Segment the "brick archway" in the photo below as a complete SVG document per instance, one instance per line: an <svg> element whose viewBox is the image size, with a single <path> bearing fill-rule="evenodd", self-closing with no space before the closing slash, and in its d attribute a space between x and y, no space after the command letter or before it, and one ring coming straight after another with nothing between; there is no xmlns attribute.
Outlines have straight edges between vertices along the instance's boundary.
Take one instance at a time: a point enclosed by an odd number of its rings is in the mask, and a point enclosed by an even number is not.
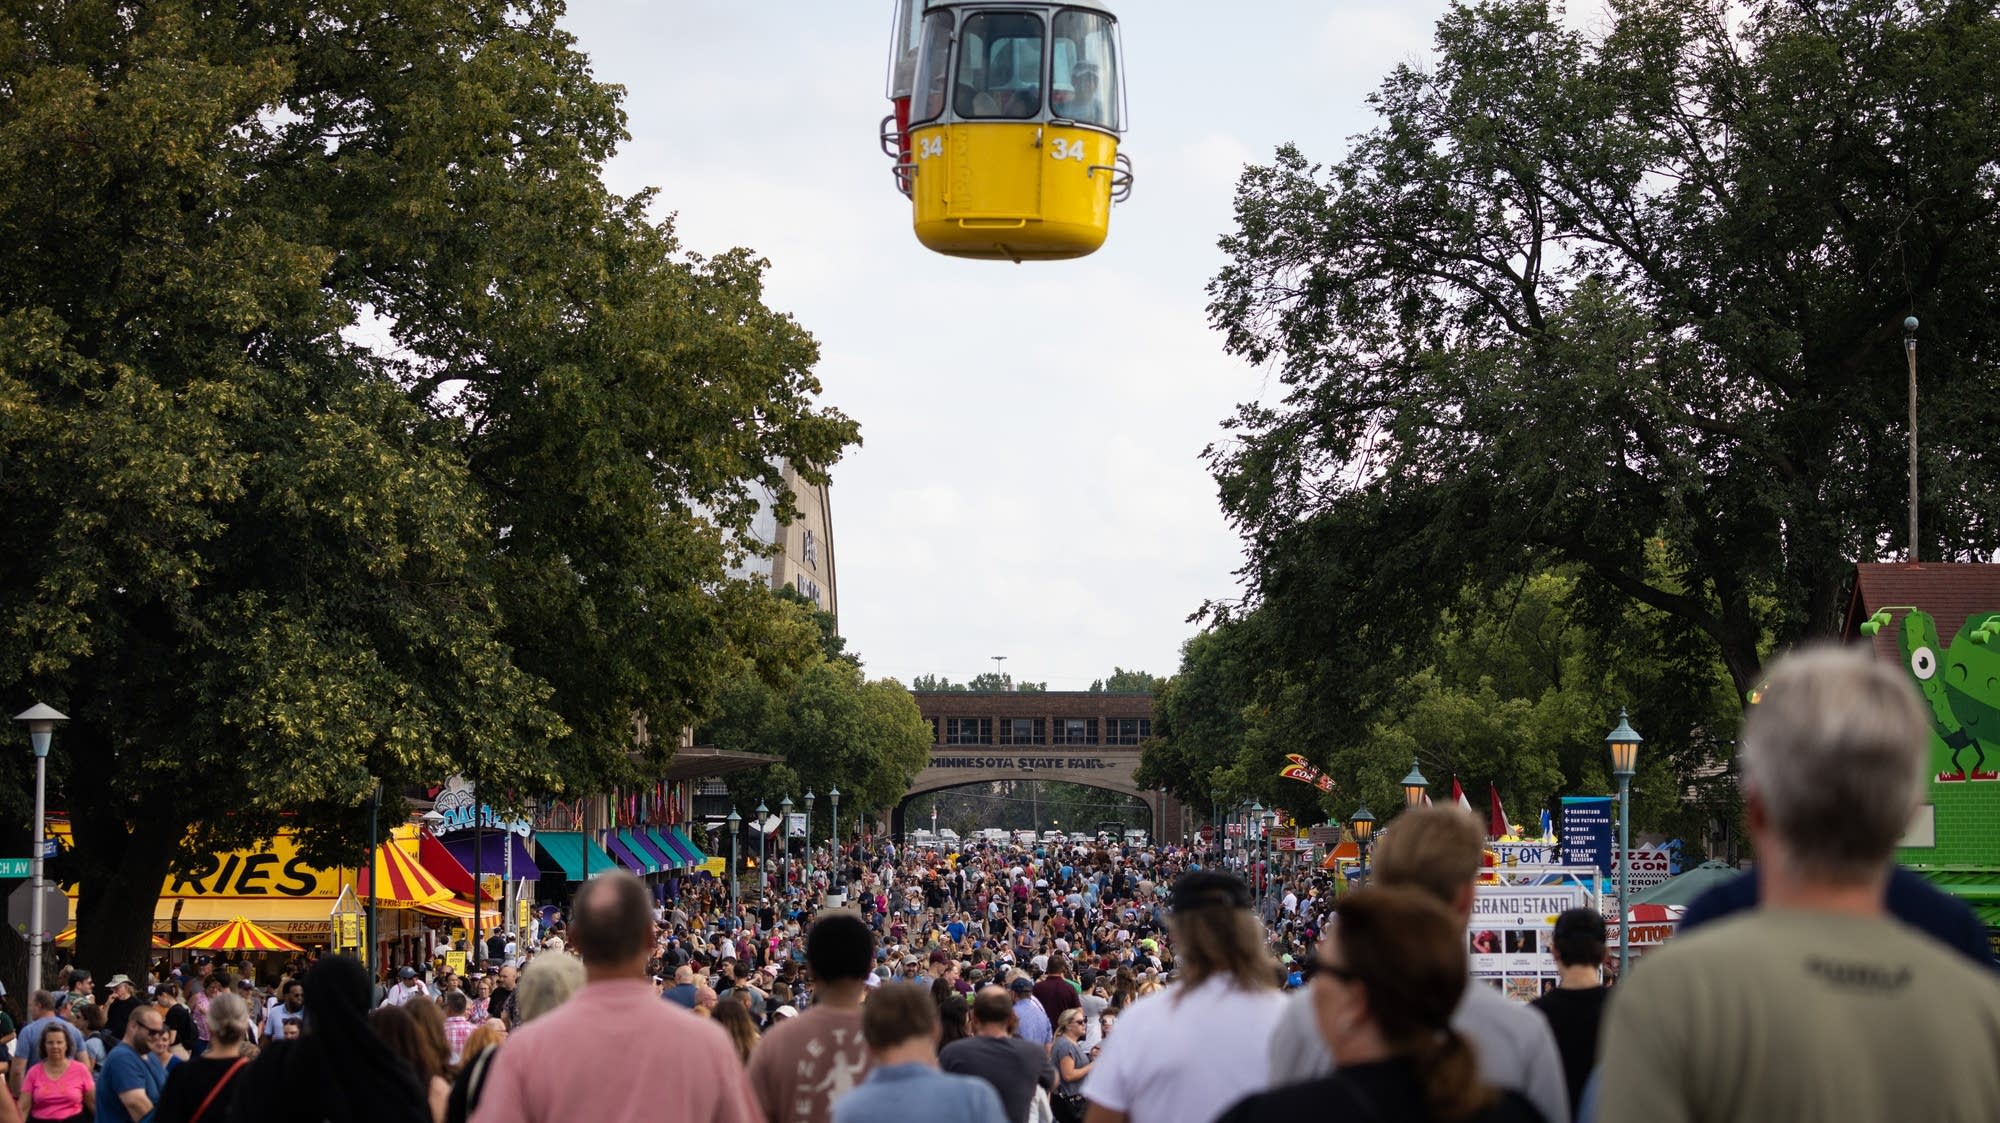
<svg viewBox="0 0 2000 1123"><path fill-rule="evenodd" d="M934 741L927 766L914 777L906 795L891 812L889 828L898 838L902 836L904 810L910 798L938 790L994 781L1033 780L1074 783L1136 797L1152 812L1147 828L1156 840L1179 842L1186 822L1179 804L1168 794L1138 787L1135 779L1141 757L1141 742L1150 734L1151 695L1096 692L952 692L912 693L932 729Z"/></svg>

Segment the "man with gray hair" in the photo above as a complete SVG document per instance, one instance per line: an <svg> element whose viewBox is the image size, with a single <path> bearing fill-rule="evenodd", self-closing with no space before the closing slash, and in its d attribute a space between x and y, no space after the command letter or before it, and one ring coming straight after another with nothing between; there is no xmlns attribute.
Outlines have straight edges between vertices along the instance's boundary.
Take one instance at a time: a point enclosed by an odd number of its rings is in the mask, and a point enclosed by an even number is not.
<svg viewBox="0 0 2000 1123"><path fill-rule="evenodd" d="M1602 1048L1597 1118L1658 1120L1881 1119L1991 1120L2000 1092L2000 980L1887 916L1883 901L1894 850L1919 802L1926 762L1928 729L1924 711L1902 674L1862 653L1828 647L1787 656L1774 666L1762 700L1747 716L1740 739L1745 818L1761 867L1758 908L1704 928L1651 954L1611 996Z"/></svg>

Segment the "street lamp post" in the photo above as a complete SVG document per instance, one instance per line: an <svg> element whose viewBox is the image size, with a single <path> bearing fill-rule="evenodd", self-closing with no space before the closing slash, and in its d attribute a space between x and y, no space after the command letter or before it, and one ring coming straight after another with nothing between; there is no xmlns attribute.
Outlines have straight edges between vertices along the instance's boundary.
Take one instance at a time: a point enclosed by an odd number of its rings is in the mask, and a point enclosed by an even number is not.
<svg viewBox="0 0 2000 1123"><path fill-rule="evenodd" d="M756 825L759 836L759 868L760 896L768 894L768 888L766 845L766 830L770 813L767 805L761 799L756 811Z"/></svg>
<svg viewBox="0 0 2000 1123"><path fill-rule="evenodd" d="M1275 841L1275 831L1280 818L1278 810L1274 807L1267 810L1265 830L1263 834L1264 850L1264 892L1268 898L1275 886L1274 869L1276 852Z"/></svg>
<svg viewBox="0 0 2000 1123"><path fill-rule="evenodd" d="M1241 866L1247 873L1250 863L1248 851L1251 836L1251 831L1248 825L1248 819L1250 805L1248 801L1240 801L1231 813L1232 825L1239 826L1239 833L1235 840L1236 856Z"/></svg>
<svg viewBox="0 0 2000 1123"><path fill-rule="evenodd" d="M1350 817L1350 828L1355 838L1359 855L1359 865L1364 871L1367 867L1367 857L1375 821L1375 817L1368 810L1365 803Z"/></svg>
<svg viewBox="0 0 2000 1123"><path fill-rule="evenodd" d="M28 976L27 989L31 992L43 988L44 894L45 782L47 757L50 750L55 726L68 720L65 715L45 704L39 702L13 719L27 725L36 766L34 824L31 857L31 889Z"/></svg>
<svg viewBox="0 0 2000 1123"><path fill-rule="evenodd" d="M734 806L726 820L730 834L729 886L732 911L739 901L738 882L738 852L741 818Z"/></svg>
<svg viewBox="0 0 2000 1123"><path fill-rule="evenodd" d="M840 892L842 864L840 856L840 834L838 828L838 811L840 795L838 788L834 785L829 794L831 813L831 850L833 865L831 873L831 887L834 892Z"/></svg>
<svg viewBox="0 0 2000 1123"><path fill-rule="evenodd" d="M813 870L813 852L811 844L811 820L816 797L814 792L809 788L804 800L804 804L806 811L805 858L805 881L809 884L812 878Z"/></svg>
<svg viewBox="0 0 2000 1123"><path fill-rule="evenodd" d="M365 860L370 879L367 927L368 952L366 958L372 980L379 981L377 938L379 883L375 862L378 842L378 818L381 788L381 780L377 779L370 794L369 817L369 844Z"/></svg>
<svg viewBox="0 0 2000 1123"><path fill-rule="evenodd" d="M1211 813L1210 820L1212 849L1217 852L1221 851L1225 844L1225 829L1221 821L1221 812L1222 794L1219 788L1211 790Z"/></svg>
<svg viewBox="0 0 2000 1123"><path fill-rule="evenodd" d="M789 899L791 891L789 875L789 822L793 804L787 792L780 802L781 820L779 831L783 861L781 869L781 883L785 897Z"/></svg>
<svg viewBox="0 0 2000 1123"><path fill-rule="evenodd" d="M1622 983L1626 975L1630 956L1628 885L1630 861L1629 845L1630 797L1630 782L1636 770L1636 760L1642 738L1629 724L1626 711L1621 707L1619 724L1605 737L1611 758L1612 772L1619 785L1619 833L1618 848L1619 978Z"/></svg>
<svg viewBox="0 0 2000 1123"><path fill-rule="evenodd" d="M1414 809L1422 805L1427 790L1428 782L1419 769L1417 760L1413 757L1412 768L1401 782L1405 798L1405 809Z"/></svg>
<svg viewBox="0 0 2000 1123"><path fill-rule="evenodd" d="M1908 403L1909 407L1909 525L1910 543L1909 562L1914 565L1920 561L1918 526L1918 460L1917 415L1917 331L1920 321L1914 316L1909 316L1904 321L1909 387Z"/></svg>
<svg viewBox="0 0 2000 1123"><path fill-rule="evenodd" d="M1247 839L1247 859L1251 864L1251 885L1261 896L1262 888L1262 873L1260 866L1262 847L1261 834L1263 817L1265 810L1260 801L1253 801L1246 814L1246 825L1249 832Z"/></svg>

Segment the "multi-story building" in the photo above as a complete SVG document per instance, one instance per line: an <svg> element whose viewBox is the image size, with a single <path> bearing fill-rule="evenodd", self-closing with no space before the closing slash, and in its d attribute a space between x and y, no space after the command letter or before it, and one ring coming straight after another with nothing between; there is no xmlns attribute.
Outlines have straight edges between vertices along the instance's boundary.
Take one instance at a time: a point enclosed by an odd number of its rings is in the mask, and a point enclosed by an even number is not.
<svg viewBox="0 0 2000 1123"><path fill-rule="evenodd" d="M761 493L758 511L749 532L760 544L777 548L771 554L752 557L735 575L766 578L773 590L789 587L827 613L838 616L837 584L829 488L806 482L789 463L783 466L784 482L796 498L797 517L781 520L773 494Z"/></svg>

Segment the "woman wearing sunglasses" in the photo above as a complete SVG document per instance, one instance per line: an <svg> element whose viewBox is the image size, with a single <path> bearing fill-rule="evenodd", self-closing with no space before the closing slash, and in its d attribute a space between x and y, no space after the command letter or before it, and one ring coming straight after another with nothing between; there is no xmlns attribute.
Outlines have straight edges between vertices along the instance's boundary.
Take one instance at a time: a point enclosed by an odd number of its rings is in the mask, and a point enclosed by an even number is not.
<svg viewBox="0 0 2000 1123"><path fill-rule="evenodd" d="M1340 902L1331 938L1323 943L1307 972L1318 1028L1339 1066L1330 1076L1279 1088L1242 1101L1223 1117L1223 1123L1311 1119L1362 1119L1393 1123L1525 1123L1541 1119L1525 1098L1481 1083L1471 1045L1449 1023L1468 983L1464 930L1455 917L1430 897L1406 889L1372 888L1355 891Z"/></svg>

